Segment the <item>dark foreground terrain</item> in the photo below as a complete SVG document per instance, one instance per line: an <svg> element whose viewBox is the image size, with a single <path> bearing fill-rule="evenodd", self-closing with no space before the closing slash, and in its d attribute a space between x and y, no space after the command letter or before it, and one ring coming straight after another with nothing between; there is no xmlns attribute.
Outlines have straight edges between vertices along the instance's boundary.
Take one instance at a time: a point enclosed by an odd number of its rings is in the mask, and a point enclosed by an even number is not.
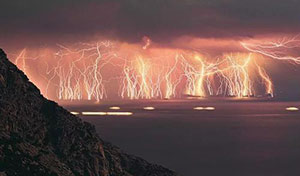
<svg viewBox="0 0 300 176"><path fill-rule="evenodd" d="M98 132L105 140L111 141L121 147L127 152L141 156L150 161L164 165L177 171L184 176L197 176L201 175L212 176L298 176L300 172L300 114L295 107L300 108L300 102L281 102L239 101L231 101L215 102L211 101L177 100L179 101L135 102L130 102L122 104L118 103L109 103L87 106L69 106L69 110L82 112L87 111L109 111L132 112L133 114L129 116L92 116L80 115L82 119L95 125ZM121 110L112 110L108 108L111 106L119 106ZM143 107L154 106L155 110L144 110ZM199 107L215 107L207 110L202 110ZM193 110L196 106L199 110Z"/></svg>
<svg viewBox="0 0 300 176"><path fill-rule="evenodd" d="M6 54L0 48L0 175L17 176L32 176L36 175L43 176L51 175L68 176L76 175L99 176L174 176L174 172L160 166L151 164L140 158L126 154L116 147L106 142L99 138L93 126L81 120L53 102L45 99L36 88L21 71L6 58Z"/></svg>

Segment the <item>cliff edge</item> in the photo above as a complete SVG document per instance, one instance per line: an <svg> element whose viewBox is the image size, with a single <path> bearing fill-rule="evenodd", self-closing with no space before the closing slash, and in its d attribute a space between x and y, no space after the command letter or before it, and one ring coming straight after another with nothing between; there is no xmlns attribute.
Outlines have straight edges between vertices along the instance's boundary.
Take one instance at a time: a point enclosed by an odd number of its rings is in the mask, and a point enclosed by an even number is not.
<svg viewBox="0 0 300 176"><path fill-rule="evenodd" d="M42 175L77 176L81 175L94 176L174 176L178 174L159 165L151 164L140 158L123 153L120 149L102 140L98 136L93 126L88 123L84 122L79 118L71 114L66 110L54 102L46 99L41 95L39 89L29 81L25 74L7 59L6 53L0 48L0 175L14 176L15 175Z"/></svg>

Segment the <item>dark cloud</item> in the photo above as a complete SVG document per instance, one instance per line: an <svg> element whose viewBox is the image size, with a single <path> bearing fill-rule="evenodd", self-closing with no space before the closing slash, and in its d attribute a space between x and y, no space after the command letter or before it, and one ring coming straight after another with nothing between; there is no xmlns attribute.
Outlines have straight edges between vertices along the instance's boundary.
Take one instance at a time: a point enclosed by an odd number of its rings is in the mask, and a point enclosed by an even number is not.
<svg viewBox="0 0 300 176"><path fill-rule="evenodd" d="M166 41L182 35L187 35L206 38L204 37L222 38L231 37L249 37L260 34L281 32L286 33L295 33L299 31L300 7L300 0L253 0L249 1L233 0L97 0L54 0L50 1L30 0L1 1L0 12L0 19L1 23L0 34L0 39L13 38L16 40L20 37L50 39L75 38L90 37L99 34L128 41L140 41L144 35L150 36L155 41Z"/></svg>

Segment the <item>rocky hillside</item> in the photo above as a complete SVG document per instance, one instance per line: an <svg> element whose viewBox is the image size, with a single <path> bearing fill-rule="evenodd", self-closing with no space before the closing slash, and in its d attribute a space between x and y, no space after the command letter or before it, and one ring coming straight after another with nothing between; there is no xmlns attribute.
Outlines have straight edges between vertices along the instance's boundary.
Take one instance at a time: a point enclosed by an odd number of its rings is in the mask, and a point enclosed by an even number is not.
<svg viewBox="0 0 300 176"><path fill-rule="evenodd" d="M73 115L53 101L49 101L42 96L39 91L17 67L8 60L5 53L0 48L0 175L15 176L27 175L30 176L39 175L43 176L50 175L70 176L74 175L103 176L172 176L176 175L174 172L157 165L151 164L140 158L126 154L116 147L100 139L97 134L93 126L85 122Z"/></svg>

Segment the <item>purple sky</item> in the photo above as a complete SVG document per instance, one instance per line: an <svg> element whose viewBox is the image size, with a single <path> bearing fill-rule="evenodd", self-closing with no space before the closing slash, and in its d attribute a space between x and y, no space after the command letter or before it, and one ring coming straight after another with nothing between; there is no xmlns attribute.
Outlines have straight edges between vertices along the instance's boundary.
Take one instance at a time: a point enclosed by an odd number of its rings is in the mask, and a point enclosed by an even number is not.
<svg viewBox="0 0 300 176"><path fill-rule="evenodd" d="M216 45L212 42L206 52L213 52L215 46L217 50L226 50L226 48L237 48L232 45L232 41L237 41L266 36L287 35L294 35L299 33L300 29L300 0L250 0L246 1L238 0L53 0L49 1L33 0L13 0L1 2L0 11L0 46L8 51L18 50L28 46L37 47L52 46L57 43L70 43L87 40L88 41L92 40L99 36L124 42L133 43L140 42L143 36L148 36L154 42L162 46L174 45L179 46L177 41L183 37L198 38L204 41L206 39L215 40ZM280 62L274 61L270 73L277 89L277 93L293 98L297 94L300 98L300 90L299 67ZM179 47L184 47L185 43L181 43ZM222 43L219 47L217 43ZM202 46L206 43L202 42Z"/></svg>

